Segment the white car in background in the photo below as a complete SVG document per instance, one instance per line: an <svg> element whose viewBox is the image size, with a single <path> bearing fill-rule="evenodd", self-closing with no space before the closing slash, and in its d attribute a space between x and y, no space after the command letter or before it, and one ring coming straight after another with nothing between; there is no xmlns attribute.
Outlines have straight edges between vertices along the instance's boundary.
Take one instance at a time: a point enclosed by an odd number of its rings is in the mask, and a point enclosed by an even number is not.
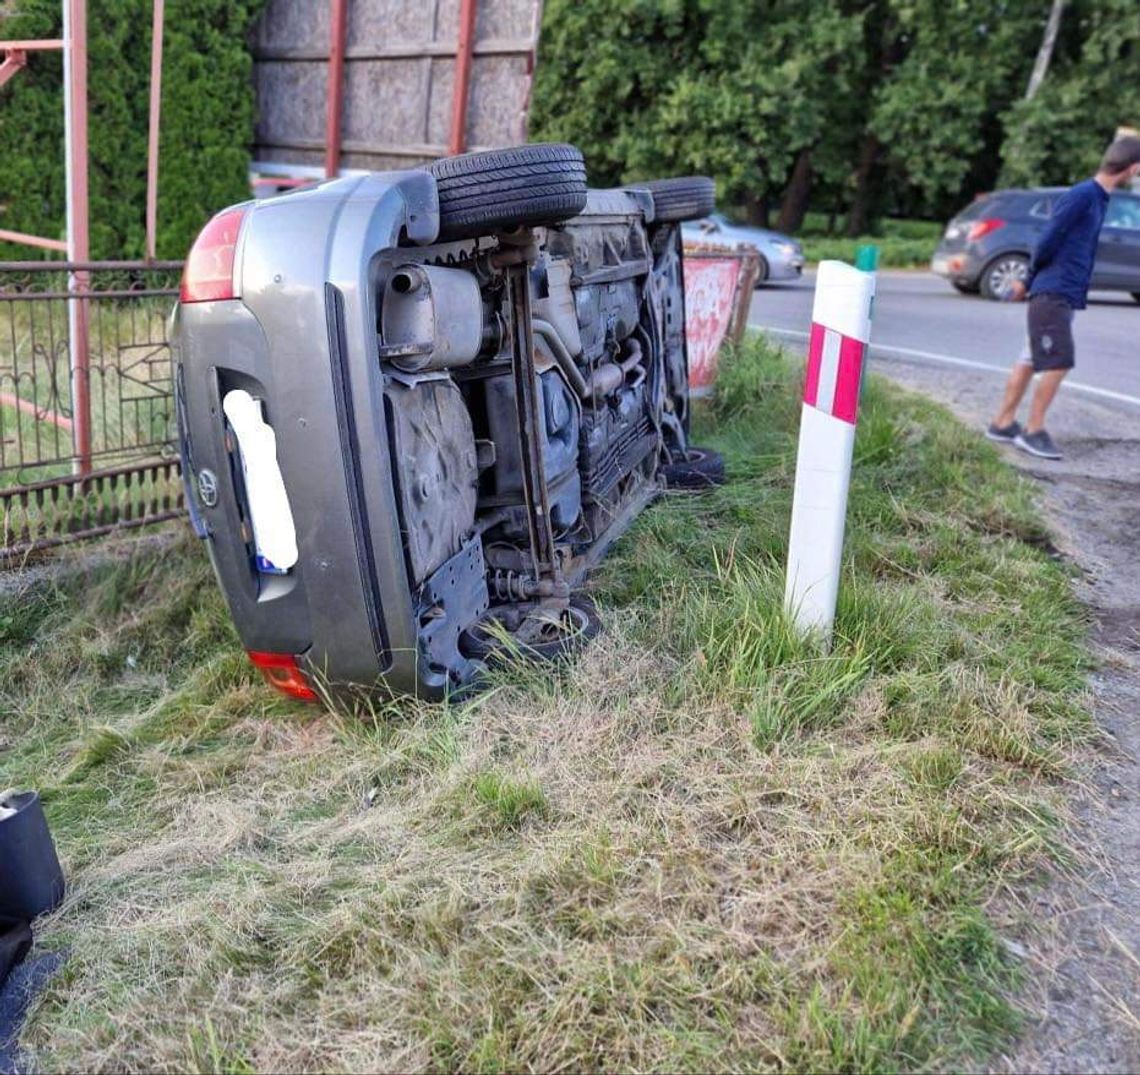
<svg viewBox="0 0 1140 1075"><path fill-rule="evenodd" d="M753 246L760 254L760 269L757 279L757 286L765 282L798 279L803 274L804 256L801 244L791 237L772 230L752 226L735 224L722 214L713 212L710 216L682 225L683 242L694 244L705 244L734 247L741 244Z"/></svg>

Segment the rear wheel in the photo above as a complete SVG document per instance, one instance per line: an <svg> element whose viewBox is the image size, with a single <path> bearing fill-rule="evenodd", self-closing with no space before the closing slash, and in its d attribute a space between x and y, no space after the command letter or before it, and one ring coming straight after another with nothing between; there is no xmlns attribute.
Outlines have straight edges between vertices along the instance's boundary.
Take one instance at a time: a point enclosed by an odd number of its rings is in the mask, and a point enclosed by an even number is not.
<svg viewBox="0 0 1140 1075"><path fill-rule="evenodd" d="M433 162L427 169L436 179L440 211L440 240L470 237L527 226L559 223L578 215L585 206L587 195L585 164L581 152L574 146L563 144L535 144L445 158Z"/></svg>
<svg viewBox="0 0 1140 1075"><path fill-rule="evenodd" d="M685 458L661 468L669 489L698 490L724 484L725 480L725 469L723 457L713 450L693 447L688 450Z"/></svg>
<svg viewBox="0 0 1140 1075"><path fill-rule="evenodd" d="M560 610L533 609L520 617L508 606L500 610L492 610L481 620L462 633L459 646L469 657L480 660L509 659L514 652L525 659L546 662L568 656L584 646L601 632L601 621L595 603L586 595L576 594L570 598L568 607Z"/></svg>
<svg viewBox="0 0 1140 1075"><path fill-rule="evenodd" d="M644 188L649 190L653 197L655 221L660 223L690 221L708 217L715 209L715 183L711 178L703 176L690 176L650 181L644 184Z"/></svg>
<svg viewBox="0 0 1140 1075"><path fill-rule="evenodd" d="M981 293L985 298L995 301L1003 301L1006 290L1014 281L1025 281L1028 277L1029 261L1027 257L1021 254L1004 254L993 259L984 269L979 280Z"/></svg>

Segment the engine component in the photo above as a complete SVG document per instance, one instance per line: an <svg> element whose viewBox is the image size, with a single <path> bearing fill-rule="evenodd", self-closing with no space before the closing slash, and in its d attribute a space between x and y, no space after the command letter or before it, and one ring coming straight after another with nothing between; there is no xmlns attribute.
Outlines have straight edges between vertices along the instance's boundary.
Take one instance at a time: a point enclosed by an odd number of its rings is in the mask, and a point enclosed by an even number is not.
<svg viewBox="0 0 1140 1075"><path fill-rule="evenodd" d="M611 341L622 341L631 334L638 325L642 294L636 279L587 285L575 289L574 295L585 359L593 363L605 359L607 344Z"/></svg>
<svg viewBox="0 0 1140 1075"><path fill-rule="evenodd" d="M484 316L478 282L471 273L456 269L407 263L394 271L384 291L381 313L382 355L401 369L416 372L447 369L468 364L478 356L483 346Z"/></svg>
<svg viewBox="0 0 1140 1075"><path fill-rule="evenodd" d="M477 452L470 416L457 386L449 378L439 377L408 384L393 382L385 392L390 411L395 458L403 464L396 477L407 554L413 580L418 584L457 552L474 523L478 479Z"/></svg>
<svg viewBox="0 0 1140 1075"><path fill-rule="evenodd" d="M583 412L581 438L583 496L593 501L604 501L620 478L638 464L656 446L656 435L647 410L645 385L620 390L611 406Z"/></svg>
<svg viewBox="0 0 1140 1075"><path fill-rule="evenodd" d="M563 529L573 525L579 515L581 504L581 480L577 469L580 421L579 405L556 368L539 375L542 422L541 443L545 476L549 490L551 520L556 527ZM513 393L509 378L499 377L487 382L487 407L490 432L498 450L494 466L496 495L501 499L517 498L520 505L522 500L521 462L518 454ZM523 526L524 517L520 514L515 524Z"/></svg>
<svg viewBox="0 0 1140 1075"><path fill-rule="evenodd" d="M545 271L546 296L535 299L533 303L534 316L552 326L570 356L576 358L582 353L582 344L576 308L570 282L573 270L570 260L566 258L552 258L546 260Z"/></svg>

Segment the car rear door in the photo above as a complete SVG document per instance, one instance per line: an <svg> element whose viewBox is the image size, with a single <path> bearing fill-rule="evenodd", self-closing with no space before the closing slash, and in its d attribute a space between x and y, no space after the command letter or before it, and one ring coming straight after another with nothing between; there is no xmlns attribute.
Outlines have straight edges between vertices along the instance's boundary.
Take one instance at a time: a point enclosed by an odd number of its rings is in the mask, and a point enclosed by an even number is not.
<svg viewBox="0 0 1140 1075"><path fill-rule="evenodd" d="M1117 193L1111 196L1103 227L1100 234L1092 286L1140 292L1140 195Z"/></svg>

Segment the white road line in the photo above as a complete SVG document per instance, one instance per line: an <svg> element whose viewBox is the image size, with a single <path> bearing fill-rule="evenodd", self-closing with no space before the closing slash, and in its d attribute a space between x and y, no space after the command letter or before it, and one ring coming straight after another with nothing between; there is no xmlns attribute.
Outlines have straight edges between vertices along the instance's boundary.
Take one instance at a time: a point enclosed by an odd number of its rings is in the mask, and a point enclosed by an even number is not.
<svg viewBox="0 0 1140 1075"><path fill-rule="evenodd" d="M981 370L1005 376L1010 368L928 351L873 343L869 346L872 353L896 354L903 357L936 362L961 368ZM1062 384L1062 388L1093 396L1140 407L1140 397L1117 392L1066 379ZM749 323L749 327L773 335L802 340L809 338L808 332Z"/></svg>

